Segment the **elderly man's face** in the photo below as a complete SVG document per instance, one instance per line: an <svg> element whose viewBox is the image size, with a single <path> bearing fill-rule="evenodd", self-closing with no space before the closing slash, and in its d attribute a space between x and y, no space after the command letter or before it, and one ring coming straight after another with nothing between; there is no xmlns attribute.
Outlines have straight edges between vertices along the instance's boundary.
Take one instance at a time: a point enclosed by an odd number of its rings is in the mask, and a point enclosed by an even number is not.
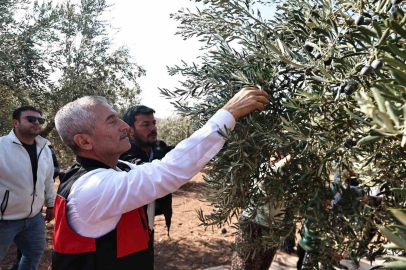
<svg viewBox="0 0 406 270"><path fill-rule="evenodd" d="M117 113L112 107L107 104L98 104L93 110L97 117L94 132L90 136L91 142L93 147L93 151L99 155L119 155L130 149L129 138L128 140L127 134L129 127L126 123L119 118Z"/></svg>

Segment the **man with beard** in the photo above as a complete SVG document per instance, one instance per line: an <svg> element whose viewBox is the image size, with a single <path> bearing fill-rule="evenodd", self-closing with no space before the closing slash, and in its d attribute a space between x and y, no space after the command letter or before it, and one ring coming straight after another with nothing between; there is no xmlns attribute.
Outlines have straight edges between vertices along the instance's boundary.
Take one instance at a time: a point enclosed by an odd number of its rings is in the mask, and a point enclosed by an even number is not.
<svg viewBox="0 0 406 270"><path fill-rule="evenodd" d="M123 120L130 126L129 135L131 148L126 152L120 156L120 160L128 161L134 164L138 164L150 162L157 159L159 160L163 158L168 152L174 148L173 146L167 146L165 142L157 140L157 133L156 120L154 116L155 111L147 106L140 105L129 108L123 115ZM148 225L150 232L150 238L149 247L152 257L154 253L154 217L157 215L164 214L169 235L169 230L171 222L172 212L172 195L171 193L150 203L144 207L147 213Z"/></svg>
<svg viewBox="0 0 406 270"><path fill-rule="evenodd" d="M26 106L16 109L13 113L13 123L14 129L6 136L0 137L0 261L3 259L13 241L22 252L22 256L19 269L37 269L45 247L45 223L41 212L43 204L47 207L45 221L50 222L54 217L54 203L55 197L53 176L54 168L51 150L48 146L49 142L45 139L39 136L42 126L45 121L40 110L30 106Z"/></svg>

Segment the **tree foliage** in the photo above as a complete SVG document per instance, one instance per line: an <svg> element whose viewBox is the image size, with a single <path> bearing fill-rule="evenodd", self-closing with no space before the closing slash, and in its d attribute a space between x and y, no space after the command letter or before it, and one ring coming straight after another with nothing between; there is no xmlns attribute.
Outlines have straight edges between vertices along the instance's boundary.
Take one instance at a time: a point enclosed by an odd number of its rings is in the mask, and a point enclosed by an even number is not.
<svg viewBox="0 0 406 270"><path fill-rule="evenodd" d="M270 203L282 202L293 215L273 219L267 241L276 246L295 231L292 224L299 222L302 234L306 233L315 242L307 247L315 259L307 267L318 267L317 261L324 267L331 268L333 253L349 254L356 265L362 256L372 260L386 252L381 242L375 241L368 245L368 231L380 224L396 224L389 212L388 208L404 208L405 194L393 193L390 189L403 187L406 170L404 141L406 115L405 111L406 33L404 29L406 18L401 1L378 0L374 1L317 1L287 0L277 5L274 19L263 19L260 10L271 9L272 1L238 0L205 0L204 8L196 11L182 10L171 16L180 23L178 34L184 38L199 37L206 51L201 57L201 63L193 63L169 68L169 74L183 74L186 78L178 90L161 89L162 94L174 100L179 111L193 116L196 121L203 123L242 87L257 86L270 94L270 103L263 112L256 112L241 119L227 140L227 145L211 163L211 170L208 175L205 196L215 209L211 215L198 214L205 226L222 224L250 205L256 207ZM345 171L354 170L361 181L361 186L366 193L377 186L386 198L380 207L360 202L361 198L344 185ZM269 169L269 160L275 153L292 154L292 163L284 169L284 176ZM342 193L346 206L339 211L328 206L337 192ZM200 100L191 106L181 105L187 99ZM334 183L330 180L333 173L338 173L340 181ZM262 188L258 188L257 182L263 183Z"/></svg>
<svg viewBox="0 0 406 270"><path fill-rule="evenodd" d="M404 209L390 209L390 211L400 224L390 224L387 226L380 228L381 233L387 237L391 243L384 246L389 250L403 250L403 253L406 249L406 214ZM402 269L406 269L406 258L397 256L386 256L389 260L382 265L387 268ZM405 195L406 193L406 188L395 188L391 190L394 192Z"/></svg>
<svg viewBox="0 0 406 270"><path fill-rule="evenodd" d="M47 125L42 133L56 145L55 149L63 160L71 159L71 152L67 150L54 130L53 118L56 113L64 104L86 95L97 95L104 96L119 111L126 107L139 103L140 88L137 82L137 78L145 74L145 70L136 64L128 48L124 46L119 47L113 42L112 35L115 30L109 21L105 18L109 11L110 7L105 0L82 0L77 3L66 1L61 4L53 4L51 0L42 2L23 0L7 0L0 3L0 83L1 94L0 101L2 105L0 116L0 131L3 135L11 129L11 112L15 107L30 104L41 108L47 120Z"/></svg>

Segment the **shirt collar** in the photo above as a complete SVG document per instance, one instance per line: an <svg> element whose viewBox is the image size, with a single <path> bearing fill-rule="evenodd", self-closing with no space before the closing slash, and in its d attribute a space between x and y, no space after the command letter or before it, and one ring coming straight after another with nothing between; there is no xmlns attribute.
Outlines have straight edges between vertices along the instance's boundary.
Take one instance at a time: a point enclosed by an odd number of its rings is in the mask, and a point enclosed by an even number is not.
<svg viewBox="0 0 406 270"><path fill-rule="evenodd" d="M80 156L77 156L76 159L77 163L81 164L84 167L100 168L111 169L111 167L103 163L103 162L88 158Z"/></svg>
<svg viewBox="0 0 406 270"><path fill-rule="evenodd" d="M49 142L48 140L44 138L39 135L35 137L35 140L36 144L41 147L47 145L45 144L49 144ZM22 145L22 144L15 134L14 129L8 134L8 136L12 142Z"/></svg>

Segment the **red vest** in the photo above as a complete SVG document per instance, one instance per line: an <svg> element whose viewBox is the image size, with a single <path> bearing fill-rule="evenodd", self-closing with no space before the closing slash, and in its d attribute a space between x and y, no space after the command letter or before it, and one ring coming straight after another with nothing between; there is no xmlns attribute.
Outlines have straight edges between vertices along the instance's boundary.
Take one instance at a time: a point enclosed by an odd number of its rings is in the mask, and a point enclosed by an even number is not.
<svg viewBox="0 0 406 270"><path fill-rule="evenodd" d="M52 262L52 268L56 270L103 269L135 269L146 270L153 269L153 255L148 248L149 236L149 231L147 223L147 218L142 207L123 214L115 229L105 235L98 238L90 238L81 236L73 231L68 224L66 216L66 209L67 199L72 185L81 176L89 171L98 168L103 168L102 163L95 161L78 157L78 162L66 171L62 173L61 182L55 202L55 222L53 244L54 248ZM125 166L127 165L122 163L118 165Z"/></svg>

